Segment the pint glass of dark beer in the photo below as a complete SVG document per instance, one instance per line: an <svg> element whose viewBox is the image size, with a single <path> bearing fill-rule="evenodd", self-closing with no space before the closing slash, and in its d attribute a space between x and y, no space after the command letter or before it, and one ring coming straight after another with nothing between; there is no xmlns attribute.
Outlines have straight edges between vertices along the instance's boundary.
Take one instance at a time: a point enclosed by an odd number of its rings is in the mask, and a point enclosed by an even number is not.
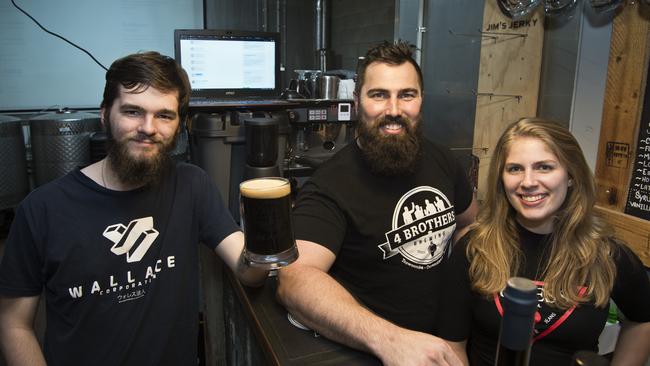
<svg viewBox="0 0 650 366"><path fill-rule="evenodd" d="M291 218L291 190L289 181L283 178L275 177L266 177L247 180L240 184L240 210L243 230L245 234L245 242L244 257L251 265L269 269L278 268L290 264L299 256L295 243Z"/></svg>

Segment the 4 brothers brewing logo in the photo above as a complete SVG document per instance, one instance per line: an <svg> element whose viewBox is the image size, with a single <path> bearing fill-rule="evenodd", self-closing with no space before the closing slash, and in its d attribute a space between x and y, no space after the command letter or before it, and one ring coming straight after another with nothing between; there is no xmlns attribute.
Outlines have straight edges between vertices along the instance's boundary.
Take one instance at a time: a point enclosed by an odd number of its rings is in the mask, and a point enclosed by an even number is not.
<svg viewBox="0 0 650 366"><path fill-rule="evenodd" d="M454 211L454 207L443 193L436 189L428 186L422 186L413 189L402 196L395 208L392 220L392 230L385 234L387 241L378 246L383 253L383 259L388 259L400 253L403 257L402 262L407 265L419 269L427 269L438 265L444 257L456 226Z"/></svg>

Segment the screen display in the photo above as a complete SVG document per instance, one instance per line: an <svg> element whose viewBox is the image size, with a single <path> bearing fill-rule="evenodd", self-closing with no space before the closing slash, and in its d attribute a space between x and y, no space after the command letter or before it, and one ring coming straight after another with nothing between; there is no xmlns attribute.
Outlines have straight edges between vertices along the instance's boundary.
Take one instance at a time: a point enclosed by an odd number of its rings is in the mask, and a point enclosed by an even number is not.
<svg viewBox="0 0 650 366"><path fill-rule="evenodd" d="M181 64L188 74L191 86L194 90L217 89L274 89L276 82L276 43L271 40L245 39L180 39Z"/></svg>

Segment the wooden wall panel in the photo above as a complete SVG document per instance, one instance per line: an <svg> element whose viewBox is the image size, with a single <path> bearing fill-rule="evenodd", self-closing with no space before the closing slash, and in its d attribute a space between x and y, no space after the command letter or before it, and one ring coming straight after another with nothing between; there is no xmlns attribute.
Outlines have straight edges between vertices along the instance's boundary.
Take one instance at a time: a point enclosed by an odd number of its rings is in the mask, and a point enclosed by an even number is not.
<svg viewBox="0 0 650 366"><path fill-rule="evenodd" d="M638 2L629 2L616 14L613 25L603 111L603 116L595 175L598 189L598 205L622 212L624 209L636 146L635 141L641 116L643 95L645 88L650 40L650 7L644 6ZM627 148L627 156L622 155L619 149L616 155L607 149L608 144Z"/></svg>
<svg viewBox="0 0 650 366"><path fill-rule="evenodd" d="M483 28L479 73L473 147L476 155L480 158L478 192L478 200L484 199L485 183L493 150L496 142L507 125L523 117L536 115L542 57L541 53L543 44L543 9L539 8L528 20L514 21L503 14L498 7L496 1L485 1Z"/></svg>
<svg viewBox="0 0 650 366"><path fill-rule="evenodd" d="M642 260L646 266L650 266L650 222L624 213L625 205L636 152L636 140L641 119L647 73L647 68L650 52L650 7L644 6L638 2L627 2L625 6L619 10L614 19L612 34L599 146L595 173L597 185L597 199L601 211L614 227L618 236L625 241ZM627 147L627 154L621 154L621 147ZM607 148L615 145L617 150Z"/></svg>
<svg viewBox="0 0 650 366"><path fill-rule="evenodd" d="M596 210L607 219L609 223L613 225L617 237L625 241L628 246L640 257L645 266L650 267L650 221L645 220L630 216L614 210L596 206Z"/></svg>

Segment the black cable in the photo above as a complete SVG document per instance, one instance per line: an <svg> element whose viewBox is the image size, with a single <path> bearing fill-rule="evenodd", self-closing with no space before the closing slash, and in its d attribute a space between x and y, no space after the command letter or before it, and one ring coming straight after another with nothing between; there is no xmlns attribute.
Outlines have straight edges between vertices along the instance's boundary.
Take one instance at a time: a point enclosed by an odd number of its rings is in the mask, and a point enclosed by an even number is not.
<svg viewBox="0 0 650 366"><path fill-rule="evenodd" d="M203 21L203 29L207 29L207 25L208 23L207 18L207 14L206 10L207 6L207 0L203 0L202 3Z"/></svg>
<svg viewBox="0 0 650 366"><path fill-rule="evenodd" d="M109 70L105 66L98 61L95 57L86 50L78 46L62 36L50 31L44 27L34 18L24 10L17 5L14 0L11 0L11 2L14 6L16 8L24 14L40 27L44 31L49 34L59 38L64 41L71 45L87 54L91 59L106 71Z"/></svg>

